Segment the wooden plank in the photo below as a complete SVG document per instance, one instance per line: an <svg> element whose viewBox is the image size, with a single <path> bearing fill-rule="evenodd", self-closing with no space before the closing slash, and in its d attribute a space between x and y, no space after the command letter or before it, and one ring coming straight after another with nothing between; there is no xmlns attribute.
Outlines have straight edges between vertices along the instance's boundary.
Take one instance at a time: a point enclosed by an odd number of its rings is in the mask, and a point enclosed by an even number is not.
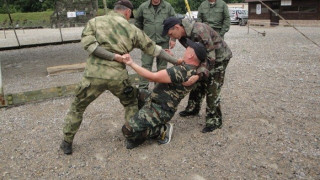
<svg viewBox="0 0 320 180"><path fill-rule="evenodd" d="M52 75L66 74L71 73L84 71L86 64L87 63L80 63L78 64L64 65L49 67L47 69L48 75L54 76Z"/></svg>
<svg viewBox="0 0 320 180"><path fill-rule="evenodd" d="M22 105L26 103L38 102L50 99L65 97L74 95L74 91L78 84L70 84L72 85L68 85L55 87L43 89L31 91L4 95L3 101L6 103L1 104L0 102L0 108L14 106ZM140 79L138 74L130 74L129 77L130 81L134 86L138 83Z"/></svg>

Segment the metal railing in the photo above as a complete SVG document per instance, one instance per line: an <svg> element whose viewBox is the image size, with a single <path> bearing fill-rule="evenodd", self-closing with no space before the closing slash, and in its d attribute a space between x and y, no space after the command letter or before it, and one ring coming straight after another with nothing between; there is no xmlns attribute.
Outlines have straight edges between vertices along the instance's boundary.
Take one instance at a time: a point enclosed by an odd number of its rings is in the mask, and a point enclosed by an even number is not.
<svg viewBox="0 0 320 180"><path fill-rule="evenodd" d="M15 49L29 47L46 45L55 44L60 44L74 42L79 42L81 37L81 32L86 23L75 23L71 22L58 24L45 21L30 21L26 20L22 22L20 21L13 21L13 23L9 23L8 21L0 22L0 51L3 50Z"/></svg>

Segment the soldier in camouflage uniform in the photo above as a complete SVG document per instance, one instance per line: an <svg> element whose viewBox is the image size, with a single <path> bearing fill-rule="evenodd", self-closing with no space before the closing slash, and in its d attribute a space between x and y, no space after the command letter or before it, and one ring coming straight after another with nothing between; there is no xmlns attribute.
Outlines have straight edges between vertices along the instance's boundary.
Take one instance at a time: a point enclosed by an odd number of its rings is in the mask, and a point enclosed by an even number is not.
<svg viewBox="0 0 320 180"><path fill-rule="evenodd" d="M139 28L143 30L156 44L160 46L164 49L169 49L169 37L161 35L163 27L163 22L167 17L175 16L175 12L172 6L167 2L163 0L148 0L140 5L135 15L135 25ZM152 69L153 61L154 57L149 55L142 52L142 59L141 57L142 67L143 67L151 71ZM156 65L157 71L167 68L167 62L159 58L156 58ZM149 81L141 77L139 84L139 88L148 89ZM175 43L175 39L174 41L170 43Z"/></svg>
<svg viewBox="0 0 320 180"><path fill-rule="evenodd" d="M222 0L204 0L206 1L202 2L198 9L198 13L197 20L199 22L207 23L212 29L219 33L219 35L223 38L224 38L224 34L229 31L230 27L230 16L227 4Z"/></svg>
<svg viewBox="0 0 320 180"><path fill-rule="evenodd" d="M122 127L122 131L127 140L127 148L131 149L142 143L149 138L155 138L162 137L158 142L161 144L165 144L170 142L173 128L172 124L167 123L174 115L180 102L188 93L192 88L192 86L184 86L182 83L187 81L190 76L197 74L197 68L201 62L206 59L206 51L204 46L200 43L196 43L189 40L187 41L188 47L184 55L183 59L185 63L184 65L176 66L154 73L141 67L133 62L132 59L126 61L126 64L133 68L138 74L150 80L158 83L153 90L152 93L148 92L141 93L139 99L145 101L143 107Z"/></svg>
<svg viewBox="0 0 320 180"><path fill-rule="evenodd" d="M115 3L114 11L105 16L102 16L91 19L87 24L82 33L82 37L81 41L85 49L90 53L84 73L83 78L75 92L75 98L65 119L65 124L63 129L64 139L60 147L67 154L72 154L72 143L75 135L79 128L83 118L83 114L87 106L106 90L108 90L114 95L118 97L125 110L125 118L127 122L138 109L137 92L131 85L128 78L128 73L125 66L122 62L123 59L121 55L129 53L134 48L139 48L144 52L153 56L159 56L173 63L178 61L165 52L161 47L156 45L144 32L128 22L132 14L133 6L129 0L121 0Z"/></svg>
<svg viewBox="0 0 320 180"><path fill-rule="evenodd" d="M196 86L190 93L188 104L185 110L179 113L181 117L199 114L202 99L206 96L207 105L206 110L206 127L202 131L203 133L210 132L222 126L222 115L220 107L220 93L224 80L225 71L230 59L232 56L232 52L216 31L215 31L206 24L186 19L180 20L174 17L164 20L164 29L163 33L168 35L172 38L178 39L183 46L187 47L186 38L189 38L194 41L203 43L207 49L208 60L205 64L209 70L209 74L208 78L204 78L196 84ZM196 75L195 78L199 78Z"/></svg>

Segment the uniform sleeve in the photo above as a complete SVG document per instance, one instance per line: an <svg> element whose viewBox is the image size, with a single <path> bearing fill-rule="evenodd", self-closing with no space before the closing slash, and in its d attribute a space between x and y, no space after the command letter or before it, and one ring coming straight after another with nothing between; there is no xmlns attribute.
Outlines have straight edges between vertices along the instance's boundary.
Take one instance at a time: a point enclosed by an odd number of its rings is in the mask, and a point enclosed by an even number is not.
<svg viewBox="0 0 320 180"><path fill-rule="evenodd" d="M198 9L198 11L197 20L195 21L199 22L203 22L203 17L204 19L202 4L201 4Z"/></svg>
<svg viewBox="0 0 320 180"><path fill-rule="evenodd" d="M154 56L154 57L159 56L160 53L162 49L161 46L156 45L156 43L151 40L144 32L136 27L132 29L136 31L135 36L133 39L133 44L135 48L139 48L140 49L145 53L149 55Z"/></svg>
<svg viewBox="0 0 320 180"><path fill-rule="evenodd" d="M143 16L143 8L140 6L137 11L135 15L135 26L142 30L143 30L143 19L144 21Z"/></svg>
<svg viewBox="0 0 320 180"><path fill-rule="evenodd" d="M220 35L222 35L222 36L227 32L229 31L230 27L230 16L228 7L225 3L224 6L223 16L224 18L222 28L221 27Z"/></svg>
<svg viewBox="0 0 320 180"><path fill-rule="evenodd" d="M95 19L91 19L87 24L83 30L81 37L81 42L85 50L89 52L90 54L94 52L94 51L99 45L99 44L95 36L95 29L96 31L95 24Z"/></svg>
<svg viewBox="0 0 320 180"><path fill-rule="evenodd" d="M195 40L200 42L203 43L206 48L208 56L211 59L215 59L216 57L216 55L215 50L220 48L222 45L222 40L218 33L211 28L207 25L202 23L197 23L194 28Z"/></svg>
<svg viewBox="0 0 320 180"><path fill-rule="evenodd" d="M176 14L174 9L170 4L170 12L169 17L176 16Z"/></svg>
<svg viewBox="0 0 320 180"><path fill-rule="evenodd" d="M187 81L190 76L190 74L188 74L188 72L186 68L186 67L180 65L178 66L174 66L170 68L167 69L167 72L170 78L172 83L182 83Z"/></svg>

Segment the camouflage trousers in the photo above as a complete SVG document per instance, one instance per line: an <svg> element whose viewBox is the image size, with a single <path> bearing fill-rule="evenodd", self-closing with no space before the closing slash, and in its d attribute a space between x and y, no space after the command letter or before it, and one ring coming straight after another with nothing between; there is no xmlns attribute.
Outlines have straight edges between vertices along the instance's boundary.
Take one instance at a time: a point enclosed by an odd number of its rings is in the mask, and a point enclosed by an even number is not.
<svg viewBox="0 0 320 180"><path fill-rule="evenodd" d="M224 33L223 36L221 33L220 35L221 29L222 28L213 28L212 26L212 30L213 29L219 34L222 39L224 39Z"/></svg>
<svg viewBox="0 0 320 180"><path fill-rule="evenodd" d="M226 60L224 61L215 63L214 69L211 70L209 76L206 80L199 81L195 86L190 93L187 108L186 106L186 111L199 111L201 107L202 99L206 96L207 107L206 108L206 126L209 127L216 125L218 126L222 124L222 115L220 105L221 98L220 96L220 92L224 82L224 77L226 68L230 60Z"/></svg>
<svg viewBox="0 0 320 180"><path fill-rule="evenodd" d="M109 90L112 94L119 98L120 102L124 107L125 111L125 118L127 122L138 110L137 89L133 88L130 83L128 79L122 80L114 80L94 78L84 77L79 84L75 92L75 98L71 105L71 106L65 119L65 122L63 130L64 136L64 140L68 142L72 142L76 133L80 126L83 118L83 114L88 105L101 95L105 90Z"/></svg>
<svg viewBox="0 0 320 180"><path fill-rule="evenodd" d="M127 139L135 141L138 140L145 140L151 138L158 138L161 133L165 131L165 124L170 121L173 116L175 112L169 110L163 107L165 105L160 105L160 103L155 102L154 103L150 97L150 92L140 88L139 103L143 107L128 121L125 124L122 128L122 132Z"/></svg>
<svg viewBox="0 0 320 180"><path fill-rule="evenodd" d="M141 66L150 71L152 71L153 61L154 61L154 57L146 54L142 52L141 53L141 57L142 55L141 61L142 65ZM157 58L156 59L156 65L157 71L159 71L167 68L167 61ZM150 82L146 79L140 76L139 89L148 89L149 83ZM164 49L168 49L169 47L169 42L166 42L162 43L158 43L157 45L161 46Z"/></svg>

